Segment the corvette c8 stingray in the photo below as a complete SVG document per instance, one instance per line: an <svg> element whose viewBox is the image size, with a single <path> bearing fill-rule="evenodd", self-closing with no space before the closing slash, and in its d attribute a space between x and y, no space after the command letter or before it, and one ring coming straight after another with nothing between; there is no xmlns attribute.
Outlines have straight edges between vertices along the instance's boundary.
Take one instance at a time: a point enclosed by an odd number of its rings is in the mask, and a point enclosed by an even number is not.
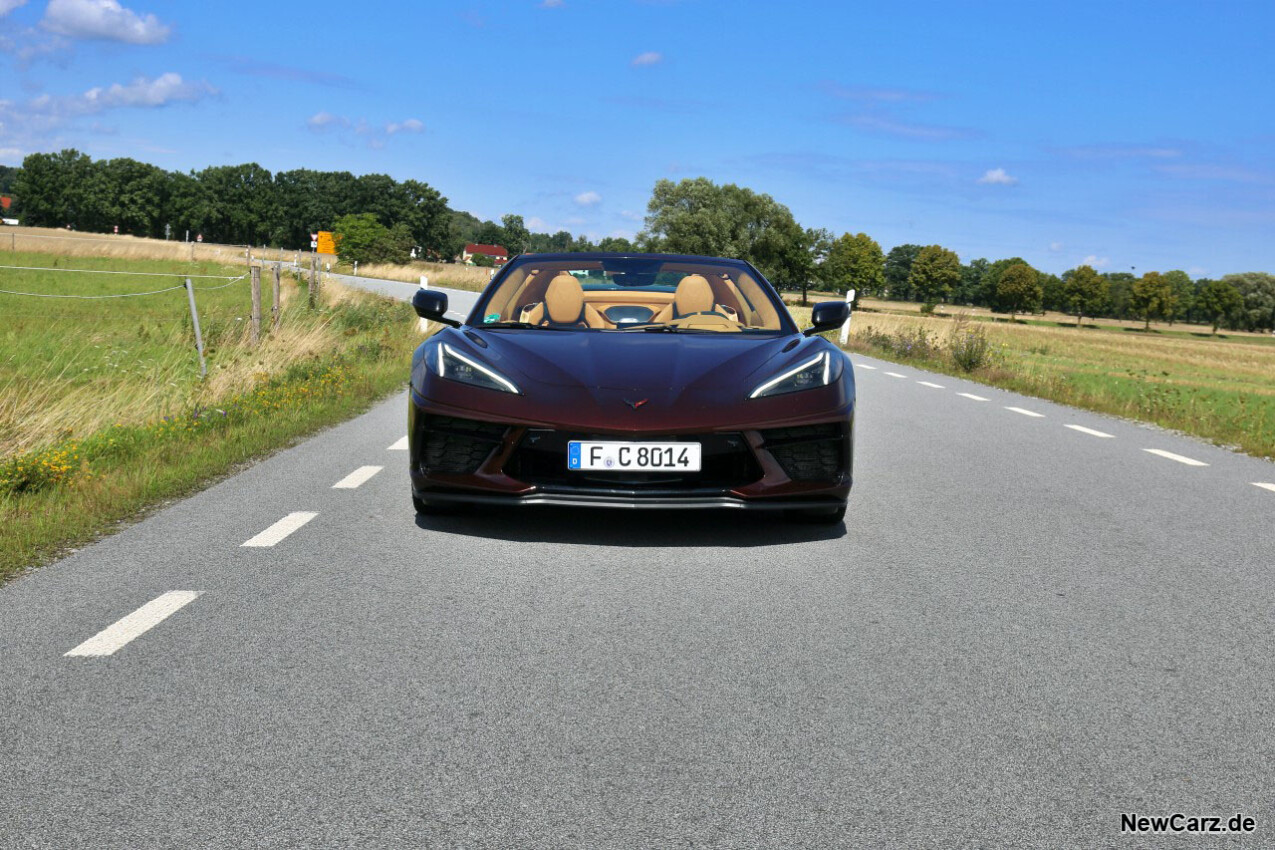
<svg viewBox="0 0 1275 850"><path fill-rule="evenodd" d="M412 363L408 434L413 502L420 513L465 504L550 504L617 507L781 509L803 520L841 522L852 482L855 387L852 366L839 349L815 333L842 325L850 308L843 301L816 304L811 327L801 332L771 286L753 266L739 260L677 255L578 253L521 255L496 274L463 324L446 317L447 294L422 288L412 301L419 316L447 325L419 346Z"/></svg>

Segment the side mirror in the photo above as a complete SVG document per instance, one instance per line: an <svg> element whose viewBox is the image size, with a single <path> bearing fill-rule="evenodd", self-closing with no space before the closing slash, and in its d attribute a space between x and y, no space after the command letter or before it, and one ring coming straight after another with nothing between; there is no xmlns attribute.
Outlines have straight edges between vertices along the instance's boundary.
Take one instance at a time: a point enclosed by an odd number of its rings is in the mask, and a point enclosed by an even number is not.
<svg viewBox="0 0 1275 850"><path fill-rule="evenodd" d="M850 318L850 306L846 301L827 301L816 303L812 310L812 326L802 332L807 336L840 327Z"/></svg>
<svg viewBox="0 0 1275 850"><path fill-rule="evenodd" d="M435 290L419 289L412 297L412 305L419 317L456 327L461 326L459 321L445 317L448 306L448 298L446 294Z"/></svg>

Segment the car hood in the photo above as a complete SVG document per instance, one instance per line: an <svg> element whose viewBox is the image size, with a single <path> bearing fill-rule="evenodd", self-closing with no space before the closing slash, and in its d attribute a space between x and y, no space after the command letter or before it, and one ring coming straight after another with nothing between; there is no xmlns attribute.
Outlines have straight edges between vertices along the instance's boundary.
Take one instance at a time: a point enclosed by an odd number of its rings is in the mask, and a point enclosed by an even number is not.
<svg viewBox="0 0 1275 850"><path fill-rule="evenodd" d="M490 346L486 349L470 346L474 354L528 382L595 389L654 391L690 389L708 383L739 393L742 384L757 372L761 381L764 364L780 357L793 340L808 341L794 336L762 337L710 333L494 331L478 334ZM788 353L795 357L800 344Z"/></svg>

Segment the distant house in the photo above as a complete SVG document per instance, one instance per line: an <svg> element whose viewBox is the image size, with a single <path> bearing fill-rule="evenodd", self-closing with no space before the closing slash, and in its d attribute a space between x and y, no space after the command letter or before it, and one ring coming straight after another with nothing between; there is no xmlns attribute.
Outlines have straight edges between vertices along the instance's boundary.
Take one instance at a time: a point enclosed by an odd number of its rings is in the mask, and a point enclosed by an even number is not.
<svg viewBox="0 0 1275 850"><path fill-rule="evenodd" d="M0 196L0 210L7 211L11 209L12 202L12 198L8 196Z"/></svg>
<svg viewBox="0 0 1275 850"><path fill-rule="evenodd" d="M508 261L508 252L503 246L473 243L465 244L460 260L467 264L472 264L474 254L480 254L491 258L495 266L500 267Z"/></svg>

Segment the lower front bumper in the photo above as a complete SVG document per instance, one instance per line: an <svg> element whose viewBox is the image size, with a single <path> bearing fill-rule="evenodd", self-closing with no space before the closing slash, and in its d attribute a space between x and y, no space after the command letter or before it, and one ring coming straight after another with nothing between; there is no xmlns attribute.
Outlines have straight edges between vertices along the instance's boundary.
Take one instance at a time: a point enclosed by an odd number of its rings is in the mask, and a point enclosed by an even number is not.
<svg viewBox="0 0 1275 850"><path fill-rule="evenodd" d="M767 511L825 509L834 510L845 505L845 500L836 498L789 498L770 500L753 500L724 496L622 496L542 491L520 496L456 492L431 489L424 493L414 493L418 497L431 504L462 504L516 506L537 505L639 509L735 509Z"/></svg>

